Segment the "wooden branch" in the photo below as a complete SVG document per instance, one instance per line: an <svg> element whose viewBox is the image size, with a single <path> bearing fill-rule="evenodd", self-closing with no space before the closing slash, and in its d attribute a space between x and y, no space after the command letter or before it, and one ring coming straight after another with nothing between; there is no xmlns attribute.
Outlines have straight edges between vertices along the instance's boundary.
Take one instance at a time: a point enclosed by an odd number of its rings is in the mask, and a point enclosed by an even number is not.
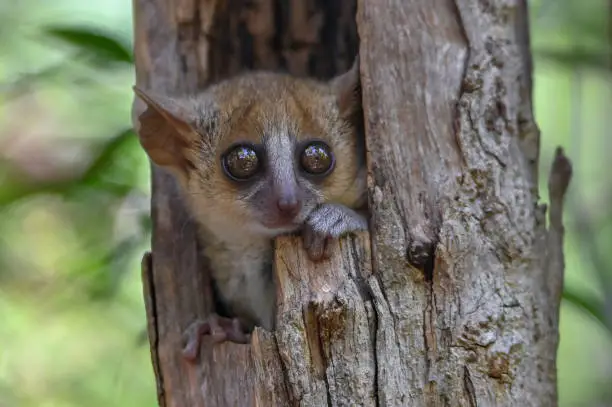
<svg viewBox="0 0 612 407"><path fill-rule="evenodd" d="M377 362L380 403L387 405L556 405L556 378L555 353L558 341L559 283L562 279L563 265L548 266L550 251L542 208L537 205L537 166L539 135L531 113L531 79L525 2L488 1L484 2L435 0L431 2L390 0L379 2L360 1L358 14L362 80L369 167L373 273L379 279L383 302L375 301L378 314L388 315L389 324L378 323L377 348Z"/></svg>

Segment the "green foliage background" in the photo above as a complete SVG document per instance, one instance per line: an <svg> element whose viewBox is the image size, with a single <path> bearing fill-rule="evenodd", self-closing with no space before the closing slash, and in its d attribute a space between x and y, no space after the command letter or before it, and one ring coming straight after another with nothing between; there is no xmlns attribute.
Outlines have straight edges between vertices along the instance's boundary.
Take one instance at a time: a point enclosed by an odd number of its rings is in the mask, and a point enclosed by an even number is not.
<svg viewBox="0 0 612 407"><path fill-rule="evenodd" d="M140 256L149 246L149 164L129 126L133 84L131 0L80 1L0 0L0 406L44 407L105 406L156 406L155 388L145 333L145 318L139 269ZM565 291L561 317L561 340L558 365L561 406L587 406L610 398L609 385L612 381L612 208L612 185L607 172L607 154L612 152L611 123L612 5L604 0L548 0L531 2L531 31L535 60L535 112L542 132L541 195L546 201L546 177L555 146L563 145L574 164L574 179L568 194Z"/></svg>

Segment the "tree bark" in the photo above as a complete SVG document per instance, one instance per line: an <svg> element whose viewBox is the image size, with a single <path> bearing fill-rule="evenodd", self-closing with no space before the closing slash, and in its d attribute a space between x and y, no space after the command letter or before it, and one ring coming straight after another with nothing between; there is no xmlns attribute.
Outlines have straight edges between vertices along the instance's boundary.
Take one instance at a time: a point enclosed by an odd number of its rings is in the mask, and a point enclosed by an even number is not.
<svg viewBox="0 0 612 407"><path fill-rule="evenodd" d="M152 212L154 227L151 253L143 257L143 278L152 356L160 406L377 406L434 405L487 406L556 406L556 357L559 307L563 275L563 228L561 220L563 196L571 174L571 164L559 150L550 177L550 227L546 228L544 205L538 204L539 133L531 112L531 63L525 1L409 0L363 1L274 1L134 0L136 70L139 87L173 94L196 89L245 69L284 69L294 74L328 78L347 69L359 48L369 173L370 231L341 239L329 262L310 263L296 236L276 239L277 329L273 334L257 328L249 345L203 343L198 365L190 365L181 358L182 333L196 317L205 317L211 308L207 265L199 258L195 234L174 181L159 168L153 168ZM134 114L143 108L135 101Z"/></svg>

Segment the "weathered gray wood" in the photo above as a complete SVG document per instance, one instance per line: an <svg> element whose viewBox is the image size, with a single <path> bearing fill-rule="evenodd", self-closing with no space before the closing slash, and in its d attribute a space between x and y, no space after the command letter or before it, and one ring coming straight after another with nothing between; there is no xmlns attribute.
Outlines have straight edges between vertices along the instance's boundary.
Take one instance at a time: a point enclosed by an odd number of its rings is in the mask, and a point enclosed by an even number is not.
<svg viewBox="0 0 612 407"><path fill-rule="evenodd" d="M143 258L143 278L153 362L161 406L432 406L556 406L556 351L558 340L558 317L563 269L562 202L572 170L568 160L559 151L550 177L550 229L546 230L544 209L537 201L539 132L533 119L531 101L531 66L525 1L409 0L359 1L355 21L355 2L272 1L134 0L137 84L144 89L175 93L197 88L246 68L286 69L295 74L327 78L348 68L357 49L357 27L360 38L361 69L368 153L371 236L367 233L341 240L329 261L314 265L306 257L298 237L277 238L276 263L279 310L277 332L255 331L251 345L221 344L212 346L205 341L198 364L192 367L181 358L181 332L198 316L203 318L211 308L207 269L198 256L194 232L172 179L158 168L153 168L153 255Z"/></svg>
<svg viewBox="0 0 612 407"><path fill-rule="evenodd" d="M292 405L309 406L376 406L376 362L374 335L376 324L369 293L365 289L364 281L371 277L371 260L369 250L369 234L364 232L353 238L342 239L334 250L335 254L329 260L314 264L308 259L302 247L300 238L278 238L276 255L279 307L278 327L275 334L284 369Z"/></svg>
<svg viewBox="0 0 612 407"><path fill-rule="evenodd" d="M558 313L563 271L561 248L563 232L555 222L548 233L545 228L544 208L538 205L536 170L540 137L531 113L531 78L525 1L493 0L485 2L435 0L431 2L390 0L378 2L359 1L358 19L364 104L370 172L369 181L372 215L373 274L377 276L382 293L375 298L377 313L384 316L376 338L380 405L542 406L557 405L555 355L558 342ZM551 199L553 218L560 220L562 194Z"/></svg>

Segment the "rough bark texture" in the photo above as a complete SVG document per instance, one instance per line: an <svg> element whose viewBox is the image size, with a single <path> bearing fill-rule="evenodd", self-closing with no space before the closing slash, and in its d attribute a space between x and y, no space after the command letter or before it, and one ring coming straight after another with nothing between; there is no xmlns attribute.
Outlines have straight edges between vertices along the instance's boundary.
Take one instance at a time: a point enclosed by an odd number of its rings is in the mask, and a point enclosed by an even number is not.
<svg viewBox="0 0 612 407"><path fill-rule="evenodd" d="M153 363L161 406L425 406L556 406L556 351L558 340L558 317L563 271L561 207L571 172L570 164L559 150L550 179L550 228L546 230L545 209L537 200L539 132L533 120L531 104L531 66L525 1L412 0L358 1L357 11L353 1L276 1L134 0L137 82L141 88L173 93L194 89L244 69L283 69L295 74L327 78L348 68L357 50L358 29L368 155L371 232L341 240L331 260L315 265L306 258L298 238L278 238L276 254L279 311L277 332L255 331L251 345L223 344L212 346L205 341L198 366L192 366L181 359L181 333L197 316L204 317L210 309L207 266L198 258L194 232L171 177L153 167L153 255L143 258L143 276ZM135 103L135 114L143 107Z"/></svg>
<svg viewBox="0 0 612 407"><path fill-rule="evenodd" d="M361 2L358 20L361 45L363 93L369 157L372 222L373 272L379 280L384 295L377 307L377 315L384 315L389 323L379 323L377 349L379 364L383 357L398 361L379 377L380 400L388 405L496 405L537 406L556 405L556 351L558 340L558 315L563 273L561 246L563 231L560 224L561 196L551 196L551 230L546 231L544 206L538 205L537 172L539 135L531 113L531 78L525 3L518 1L471 2L466 0L425 2L420 1Z"/></svg>

